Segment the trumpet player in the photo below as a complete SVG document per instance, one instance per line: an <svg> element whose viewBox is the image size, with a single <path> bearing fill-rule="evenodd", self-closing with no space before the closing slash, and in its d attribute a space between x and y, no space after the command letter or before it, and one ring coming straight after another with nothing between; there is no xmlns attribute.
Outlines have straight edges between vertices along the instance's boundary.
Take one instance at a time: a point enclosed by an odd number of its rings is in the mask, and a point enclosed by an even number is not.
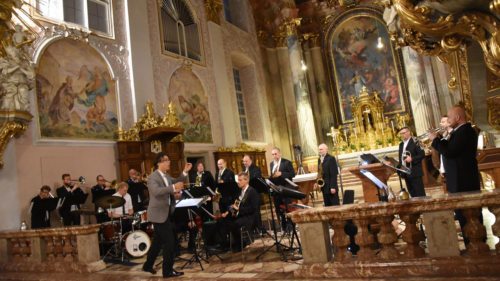
<svg viewBox="0 0 500 281"><path fill-rule="evenodd" d="M133 208L135 212L142 211L146 209L145 203L148 199L148 195L147 187L143 181L142 183L141 175L138 171L134 169L129 169L129 178L127 182L129 186L128 193L131 197Z"/></svg>
<svg viewBox="0 0 500 281"><path fill-rule="evenodd" d="M250 155L246 154L244 154L242 161L245 174L246 172L249 176L249 180L251 180L255 178L260 178L262 177L261 170L260 168L256 166L253 162L253 160Z"/></svg>
<svg viewBox="0 0 500 281"><path fill-rule="evenodd" d="M58 198L64 198L64 202L59 210L59 213L63 221L64 226L76 225L80 225L80 214L77 212L80 208L79 202L83 202L86 195L80 187L80 181L71 180L70 174L66 173L62 175L63 185L56 190Z"/></svg>
<svg viewBox="0 0 500 281"><path fill-rule="evenodd" d="M422 167L421 163L425 156L424 152L412 137L411 131L408 127L404 127L399 130L399 133L402 139L401 143L399 145L399 167L404 166L411 170L411 174L405 174L401 175L405 180L407 188L411 196L414 197L426 196L426 195L422 178L423 174Z"/></svg>
<svg viewBox="0 0 500 281"><path fill-rule="evenodd" d="M279 148L275 147L271 151L273 161L271 161L270 166L271 176L270 181L277 185L287 186L288 185L285 179L291 180L295 176L295 172L292 165L292 162L286 159L281 157L281 153ZM274 201L276 213L281 223L282 229L286 229L286 208L279 207L284 204L288 204L292 201L288 198L283 198L279 195L274 195Z"/></svg>
<svg viewBox="0 0 500 281"><path fill-rule="evenodd" d="M47 185L43 185L40 189L40 191L38 195L34 197L31 201L31 228L33 229L50 227L50 211L54 210L55 206L51 206L50 204L46 204L46 202L49 198L53 198L50 192L51 188Z"/></svg>
<svg viewBox="0 0 500 281"><path fill-rule="evenodd" d="M324 186L320 187L323 195L324 201L325 206L339 205L340 203L338 191L338 184L337 180L338 174L338 167L336 159L328 153L328 146L323 143L318 146L319 153L318 166L318 179L320 176L323 181L323 185Z"/></svg>
<svg viewBox="0 0 500 281"><path fill-rule="evenodd" d="M92 199L92 203L95 203L100 198L104 196L109 196L114 195L115 191L112 187L110 182L106 181L104 177L102 175L98 175L97 177L96 175L96 180L97 184L91 188ZM99 210L99 206L95 205L96 219L97 223L100 223L105 222L109 220L109 218L104 211L103 209Z"/></svg>

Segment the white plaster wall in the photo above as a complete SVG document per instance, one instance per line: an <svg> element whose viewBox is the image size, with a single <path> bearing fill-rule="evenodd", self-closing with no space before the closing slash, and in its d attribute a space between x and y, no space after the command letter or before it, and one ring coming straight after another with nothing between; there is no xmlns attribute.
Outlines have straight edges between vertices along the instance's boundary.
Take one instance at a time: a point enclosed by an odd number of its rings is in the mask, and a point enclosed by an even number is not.
<svg viewBox="0 0 500 281"><path fill-rule="evenodd" d="M28 212L30 199L38 194L40 187L46 183L54 189L51 193L55 194L55 188L61 184L61 174L70 173L75 179L82 175L87 178L87 184L83 186L85 191L89 192L90 187L95 184L95 178L97 174L102 174L110 180L115 179L117 174L117 163L114 142L55 142L43 142L39 140L39 132L36 117L34 117L24 135L17 139L11 141L8 145L3 158L5 165L0 171L0 185L2 192L0 199L0 211L3 215L0 221L0 230L18 228L22 220L31 221ZM129 50L122 51L127 47L128 35L125 18L126 0L113 0L114 39L99 37L91 35L89 39L90 44L103 54L111 67L117 81L120 104L120 119L122 125L127 128L133 123L133 98L131 94L131 88L128 59ZM36 116L35 107L35 97L31 96L31 114ZM90 195L87 203L91 200Z"/></svg>

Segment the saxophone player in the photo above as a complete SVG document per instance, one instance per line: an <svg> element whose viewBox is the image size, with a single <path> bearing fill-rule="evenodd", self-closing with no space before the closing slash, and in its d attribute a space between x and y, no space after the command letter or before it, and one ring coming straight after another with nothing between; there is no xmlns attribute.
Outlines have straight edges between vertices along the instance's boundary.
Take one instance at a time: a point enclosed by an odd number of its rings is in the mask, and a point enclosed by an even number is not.
<svg viewBox="0 0 500 281"><path fill-rule="evenodd" d="M328 146L323 143L318 146L319 153L318 166L318 170L322 173L321 177L324 183L321 188L324 200L324 205L326 206L339 205L340 203L338 191L338 185L337 181L338 173L338 166L335 157L331 156L328 152ZM320 176L318 174L318 179Z"/></svg>
<svg viewBox="0 0 500 281"><path fill-rule="evenodd" d="M190 174L189 181L194 187L198 187L207 186L213 189L215 185L215 181L213 176L210 171L205 170L203 161L199 160L198 160L195 165L196 169L196 172Z"/></svg>

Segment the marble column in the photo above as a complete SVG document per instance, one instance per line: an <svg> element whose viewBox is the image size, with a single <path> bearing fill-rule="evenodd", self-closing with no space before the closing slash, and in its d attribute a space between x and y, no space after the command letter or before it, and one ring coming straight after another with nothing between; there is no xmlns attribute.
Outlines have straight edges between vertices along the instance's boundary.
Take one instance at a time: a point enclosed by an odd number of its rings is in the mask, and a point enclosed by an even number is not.
<svg viewBox="0 0 500 281"><path fill-rule="evenodd" d="M315 86L316 84L316 80L314 72L312 66L312 55L310 47L309 40L305 40L302 45L304 60L304 65L305 69L302 70L306 73L307 83L308 88L310 91L310 95L311 106L313 114L315 127L316 132L321 132L321 122L320 124L321 117L319 109L320 106L317 91ZM317 136L320 142L324 142L322 134L321 133Z"/></svg>
<svg viewBox="0 0 500 281"><path fill-rule="evenodd" d="M266 93L267 91L268 102L270 121L272 130L273 144L281 149L282 154L291 159L292 153L292 144L291 135L289 132L284 104L284 95L281 87L280 66L278 61L277 50L274 48L263 48L262 53L266 54L267 77L269 78L267 82L268 87Z"/></svg>
<svg viewBox="0 0 500 281"><path fill-rule="evenodd" d="M331 138L327 138L326 135L329 132L334 120L333 117L334 116L332 108L332 104L329 96L326 90L327 86L326 78L325 69L324 63L318 36L311 38L311 42L312 66L314 72L315 80L315 87L319 102L319 112L320 118L318 119L320 124L321 129L319 132L319 140L322 142L331 142Z"/></svg>
<svg viewBox="0 0 500 281"><path fill-rule="evenodd" d="M408 82L409 100L413 115L417 135L423 134L429 129L435 126L432 110L429 92L429 88L426 82L425 71L420 55L412 49L407 47L403 49L403 57L406 68L406 74Z"/></svg>
<svg viewBox="0 0 500 281"><path fill-rule="evenodd" d="M282 87L284 95L284 103L290 135L292 136L292 144L301 144L304 157L316 155L317 139L307 82L306 73L301 69L302 53L296 30L296 26L301 22L297 19L289 19L284 22L277 33L274 37L277 41L277 46L278 61L280 65Z"/></svg>

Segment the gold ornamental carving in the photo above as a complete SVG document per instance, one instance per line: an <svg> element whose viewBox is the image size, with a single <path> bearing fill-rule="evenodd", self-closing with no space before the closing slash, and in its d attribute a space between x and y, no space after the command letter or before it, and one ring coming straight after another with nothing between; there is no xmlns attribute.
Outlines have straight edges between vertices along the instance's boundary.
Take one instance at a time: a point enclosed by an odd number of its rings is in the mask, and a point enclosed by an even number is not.
<svg viewBox="0 0 500 281"><path fill-rule="evenodd" d="M350 101L352 109L354 122L349 124L341 125L337 128L332 127L328 136L332 137L334 143L338 154L349 153L359 151L365 151L395 145L399 142L397 138L397 129L405 126L409 126L410 122L410 116L406 113L395 114L390 117L384 115L384 102L377 91L369 92L367 88L363 87L359 94L359 97L353 96Z"/></svg>
<svg viewBox="0 0 500 281"><path fill-rule="evenodd" d="M273 38L276 42L276 46L279 47L286 47L287 45L287 38L293 35L297 35L297 27L300 26L301 20L301 18L290 18L283 21L273 36Z"/></svg>
<svg viewBox="0 0 500 281"><path fill-rule="evenodd" d="M220 0L205 0L205 8L207 16L207 20L215 23L219 25L220 25L220 13L223 7L222 1Z"/></svg>
<svg viewBox="0 0 500 281"><path fill-rule="evenodd" d="M22 133L26 131L28 125L24 122L14 121L15 120L11 121L9 121L2 123L0 127L0 168L3 168L4 164L3 159L3 155L8 143L12 137L21 135Z"/></svg>
<svg viewBox="0 0 500 281"><path fill-rule="evenodd" d="M166 111L164 116L160 116L155 113L153 103L150 101L146 103L146 111L140 118L129 130L125 130L121 128L118 129L118 141L141 141L140 133L143 131L161 127L166 128L176 128L181 129L180 122L177 116L175 106L171 101L168 106L164 105ZM183 141L182 136L176 136L176 141Z"/></svg>
<svg viewBox="0 0 500 281"><path fill-rule="evenodd" d="M500 130L500 95L499 95L487 98L487 104L488 114L487 112L488 123L497 130Z"/></svg>
<svg viewBox="0 0 500 281"><path fill-rule="evenodd" d="M21 25L13 23L12 18L15 13L19 19L19 14L18 10L22 7L24 1L16 0L2 0L0 3L0 168L4 166L3 157L4 152L12 137L21 135L26 129L33 116L29 113L30 103L29 92L33 89L35 80L35 73L33 65L27 50L34 40L34 36Z"/></svg>
<svg viewBox="0 0 500 281"><path fill-rule="evenodd" d="M218 152L261 152L265 152L265 149L258 148L249 146L249 145L245 143L242 143L237 146L233 147L220 147L218 148Z"/></svg>
<svg viewBox="0 0 500 281"><path fill-rule="evenodd" d="M481 12L474 10L464 10L450 14L440 12L435 9L430 7L433 1L419 1L403 0L392 0L392 4L389 9L396 13L398 20L388 22L391 38L397 45L401 46L408 45L420 53L427 55L432 55L441 56L445 54L459 49L467 38L471 38L479 43L483 51L484 59L487 66L495 75L500 76L500 37L498 34L498 28L500 21L497 17L498 5L497 1L492 1L490 7L494 13ZM394 17L386 17L390 20Z"/></svg>

